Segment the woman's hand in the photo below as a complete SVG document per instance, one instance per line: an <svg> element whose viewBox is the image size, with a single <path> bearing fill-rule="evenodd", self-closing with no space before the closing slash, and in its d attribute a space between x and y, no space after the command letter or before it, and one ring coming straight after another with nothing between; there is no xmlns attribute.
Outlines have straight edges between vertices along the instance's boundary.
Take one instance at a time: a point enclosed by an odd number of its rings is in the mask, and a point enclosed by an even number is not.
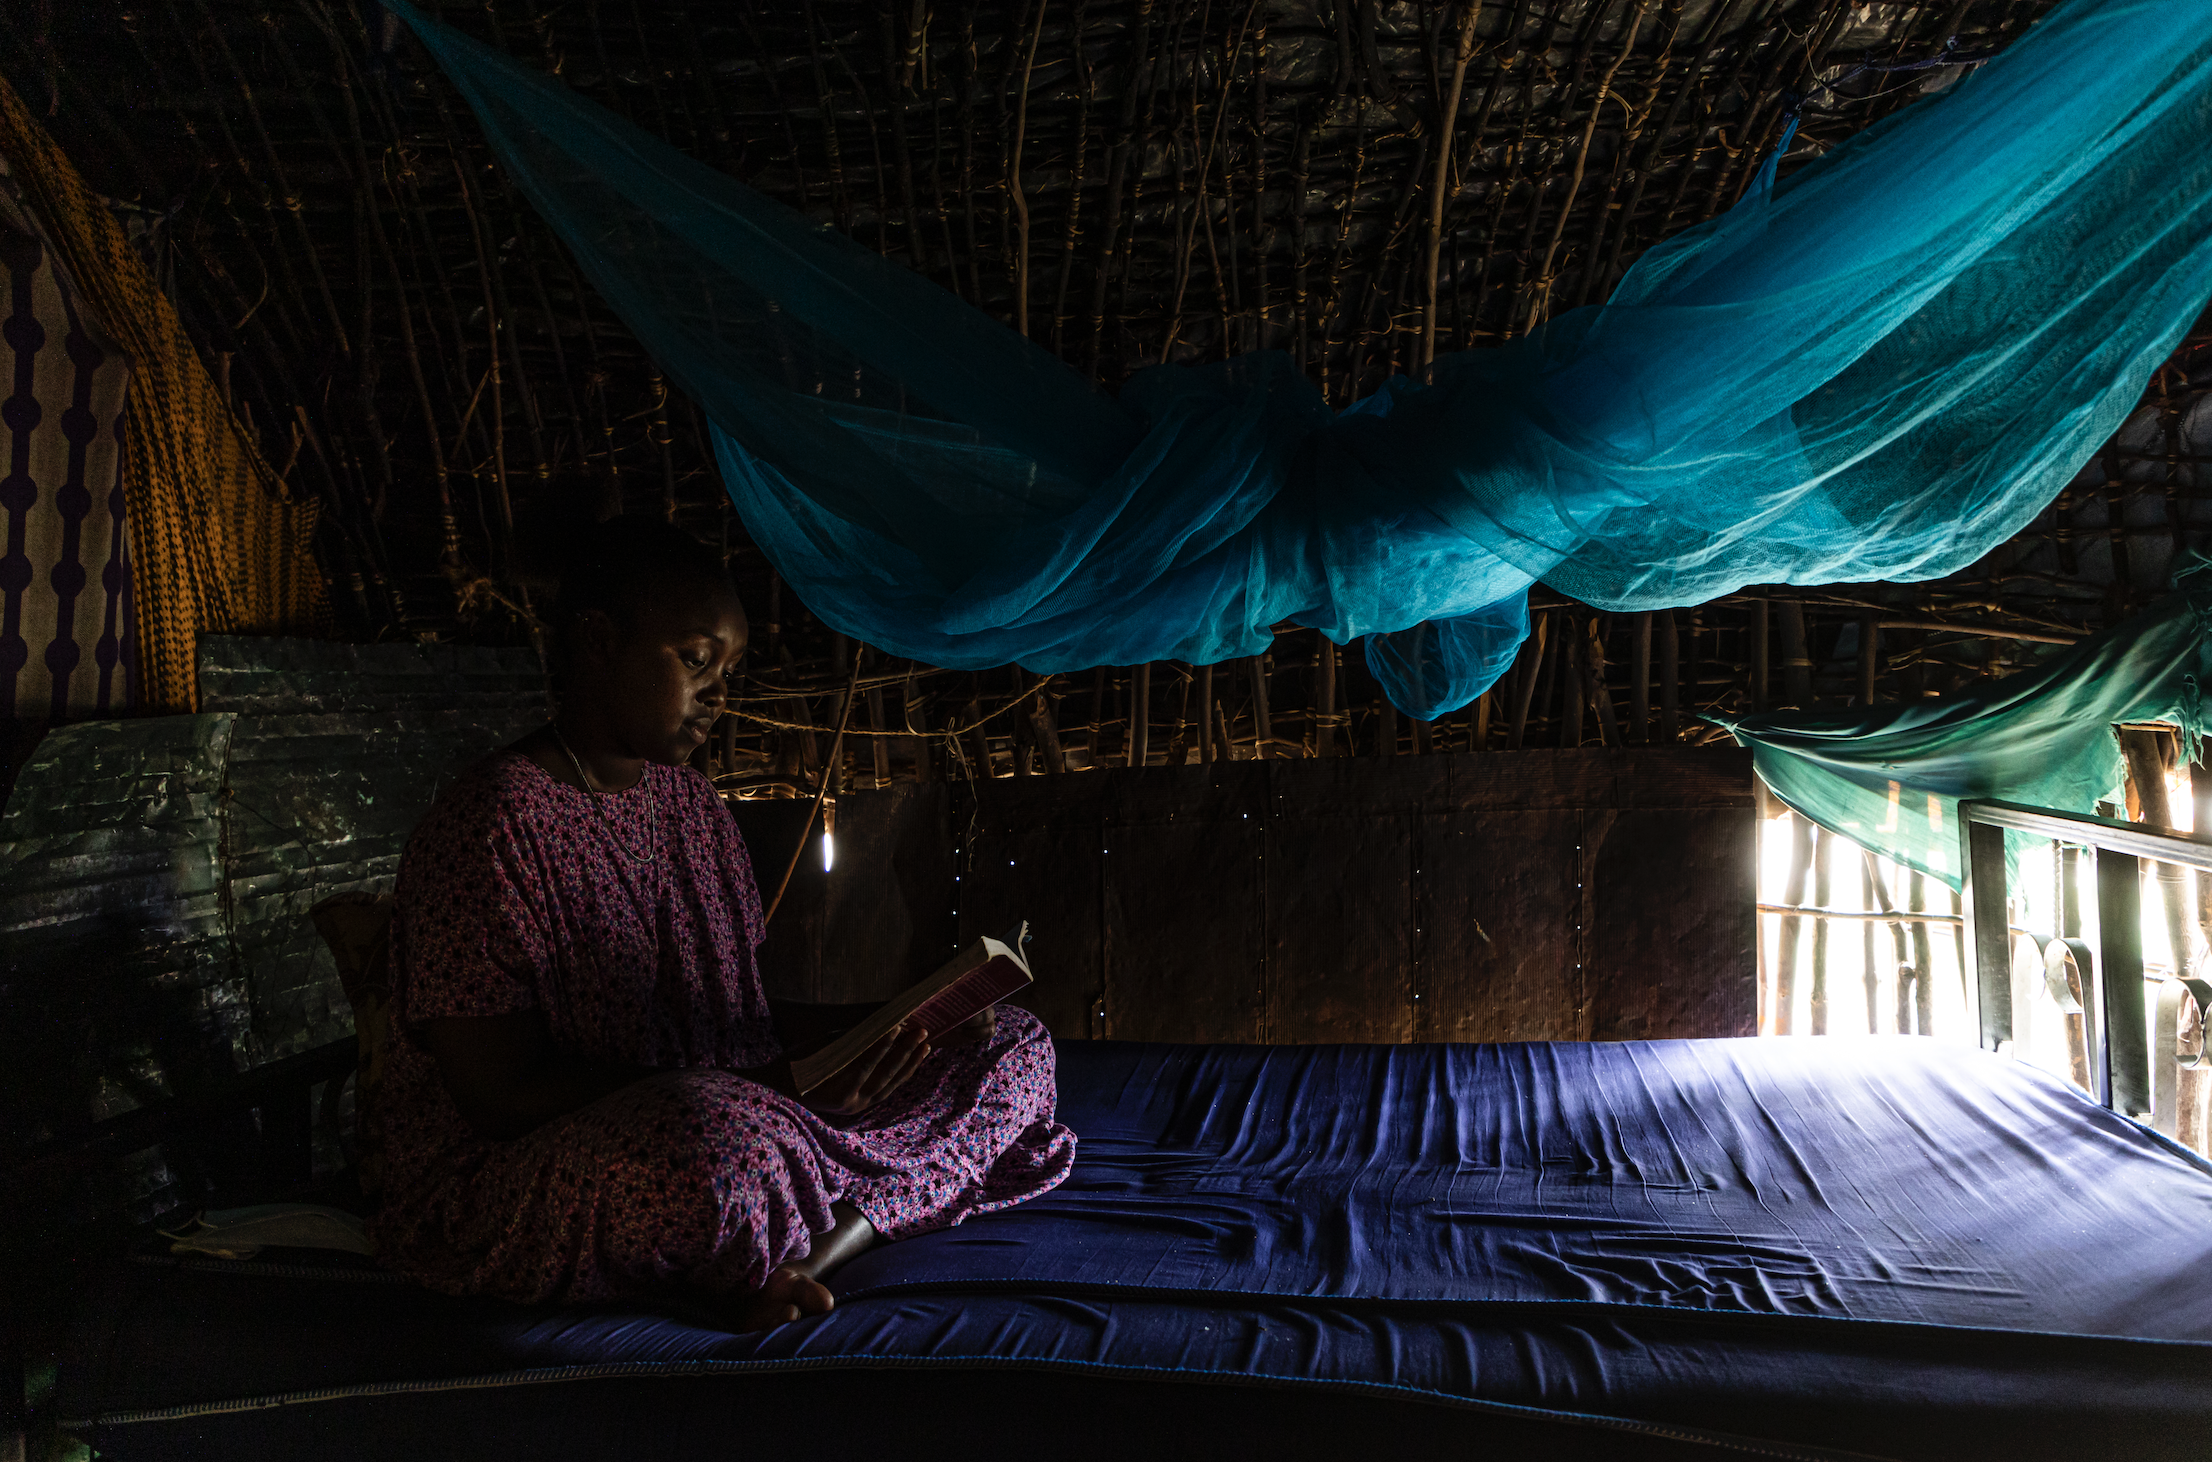
<svg viewBox="0 0 2212 1462"><path fill-rule="evenodd" d="M890 1094L923 1063L931 1051L928 1033L917 1027L901 1026L895 1027L846 1066L800 1099L804 1105L816 1112L833 1116L857 1116Z"/></svg>
<svg viewBox="0 0 2212 1462"><path fill-rule="evenodd" d="M931 1044L938 1048L949 1048L988 1042L995 1034L995 1005L987 1008L941 1035L931 1037Z"/></svg>

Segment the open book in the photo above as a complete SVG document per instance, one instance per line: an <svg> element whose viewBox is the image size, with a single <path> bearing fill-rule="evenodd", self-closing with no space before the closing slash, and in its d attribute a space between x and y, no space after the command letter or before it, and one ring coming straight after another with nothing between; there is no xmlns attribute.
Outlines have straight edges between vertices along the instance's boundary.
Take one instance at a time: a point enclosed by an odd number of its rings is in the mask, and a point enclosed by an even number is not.
<svg viewBox="0 0 2212 1462"><path fill-rule="evenodd" d="M791 1060L790 1067L796 1091L803 1096L851 1063L895 1025L918 1024L933 1037L949 1030L1033 982L1023 949L1028 927L1024 922L1004 939L979 937L941 968L814 1053Z"/></svg>

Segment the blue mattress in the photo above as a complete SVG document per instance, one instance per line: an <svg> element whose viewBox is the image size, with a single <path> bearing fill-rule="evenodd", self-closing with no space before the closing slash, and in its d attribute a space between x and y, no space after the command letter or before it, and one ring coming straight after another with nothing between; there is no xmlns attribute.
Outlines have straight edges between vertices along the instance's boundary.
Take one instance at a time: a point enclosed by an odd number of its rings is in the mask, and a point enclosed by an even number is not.
<svg viewBox="0 0 2212 1462"><path fill-rule="evenodd" d="M2195 1455L2212 1417L2212 1166L2024 1065L1922 1039L1272 1048L1071 1043L1060 1046L1062 1113L1082 1144L1069 1182L1035 1203L868 1253L837 1276L834 1313L759 1336L734 1336L682 1307L536 1309L431 1296L380 1275L306 1263L140 1262L118 1266L87 1293L60 1371L60 1410L105 1455L395 1455L461 1429L479 1455L549 1455L601 1434L672 1455L726 1455L729 1408L760 1419L797 1407L853 1445L890 1415L1034 1414L1063 1455L1113 1455L1146 1435L1186 1437L1212 1420L1231 1443L1273 1429L1320 1443L1334 1419L1420 1429L1429 1438L1545 1443L1550 1455L1867 1454L1893 1457Z"/></svg>

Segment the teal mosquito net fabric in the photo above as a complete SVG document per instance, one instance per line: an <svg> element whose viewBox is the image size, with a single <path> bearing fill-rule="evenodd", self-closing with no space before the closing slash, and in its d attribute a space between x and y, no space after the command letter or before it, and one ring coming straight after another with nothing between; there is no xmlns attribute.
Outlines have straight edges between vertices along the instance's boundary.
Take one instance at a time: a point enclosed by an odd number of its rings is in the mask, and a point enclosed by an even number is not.
<svg viewBox="0 0 2212 1462"><path fill-rule="evenodd" d="M1963 867L1957 801L1968 798L1991 798L2089 814L2100 800L2118 800L2125 774L2114 725L2163 722L2182 729L2192 757L2209 723L2202 688L2212 682L2212 574L2202 566L2185 576L2185 586L2134 618L2047 659L2034 668L1973 690L1913 703L1830 713L1789 712L1742 718L1730 726L1738 742L1752 748L1758 773L1789 807L1864 847L1960 887Z"/></svg>
<svg viewBox="0 0 2212 1462"><path fill-rule="evenodd" d="M909 271L647 135L572 90L392 0L477 112L499 156L611 304L708 417L726 486L751 535L822 620L890 652L957 669L1017 662L1041 672L1169 658L1201 663L1263 652L1284 620L1367 643L1368 661L1398 707L1426 719L1463 705L1497 679L1527 631L1526 590L1538 580L1602 609L1632 610L1700 602L1744 585L1929 578L1960 568L2024 525L2108 436L2212 292L2212 5L2161 0L2067 0L1989 64L1774 183L1771 167L1734 210L1646 252L1604 305L1574 310L1503 346L1442 356L1425 384L1400 377L1340 413L1279 352L1140 371L1110 397L1034 344Z"/></svg>

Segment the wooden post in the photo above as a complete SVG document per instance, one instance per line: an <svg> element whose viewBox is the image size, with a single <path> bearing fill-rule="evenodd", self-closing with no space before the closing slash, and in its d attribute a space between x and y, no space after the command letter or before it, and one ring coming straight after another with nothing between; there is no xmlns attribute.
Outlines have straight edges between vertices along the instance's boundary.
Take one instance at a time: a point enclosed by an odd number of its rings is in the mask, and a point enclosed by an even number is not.
<svg viewBox="0 0 2212 1462"><path fill-rule="evenodd" d="M1089 709L1090 718L1086 733L1086 751L1087 765L1092 768L1102 768L1105 764L1102 745L1102 729L1106 692L1106 671L1104 667L1094 669Z"/></svg>
<svg viewBox="0 0 2212 1462"><path fill-rule="evenodd" d="M1175 733L1170 743L1167 764L1179 766L1187 763L1189 745L1187 734L1189 726L1194 676L1185 668L1178 671L1179 695Z"/></svg>
<svg viewBox="0 0 2212 1462"><path fill-rule="evenodd" d="M1914 1003L1916 1033L1925 1036L1933 1034L1932 942L1926 922L1914 922L1910 927L1913 966L1916 972ZM1927 912L1927 888L1925 875L1915 870L1908 879L1908 909L1915 912Z"/></svg>
<svg viewBox="0 0 2212 1462"><path fill-rule="evenodd" d="M1129 735L1127 739L1129 766L1141 768L1147 764L1149 752L1151 665L1147 663L1133 667Z"/></svg>
<svg viewBox="0 0 2212 1462"><path fill-rule="evenodd" d="M1593 616L1588 623L1588 632L1585 644L1585 684L1586 694L1595 708L1601 744L1616 749L1624 744L1607 678L1607 660L1604 649L1601 616Z"/></svg>
<svg viewBox="0 0 2212 1462"><path fill-rule="evenodd" d="M925 719L925 731L910 738L909 745L916 781L924 783L936 780L931 738L927 733ZM901 724L910 731L914 729L913 713L916 700L914 689L916 674L914 666L909 661L909 670L902 691Z"/></svg>
<svg viewBox="0 0 2212 1462"><path fill-rule="evenodd" d="M1336 646L1320 631L1316 629L1315 678L1316 725L1315 732L1315 754L1320 757L1335 756L1335 719L1337 692Z"/></svg>
<svg viewBox="0 0 2212 1462"><path fill-rule="evenodd" d="M977 780L989 779L995 776L987 735L982 727L983 715L979 693L972 697L963 716L970 740L970 753L974 759L974 775Z"/></svg>
<svg viewBox="0 0 2212 1462"><path fill-rule="evenodd" d="M1545 657L1550 616L1547 612L1537 616L1533 634L1519 657L1515 693L1508 724L1507 750L1522 749L1529 714L1539 682L1542 663Z"/></svg>
<svg viewBox="0 0 2212 1462"><path fill-rule="evenodd" d="M1660 678L1661 697L1660 716L1660 741L1671 746L1679 740L1679 639L1674 610L1665 610L1659 622Z"/></svg>
<svg viewBox="0 0 2212 1462"><path fill-rule="evenodd" d="M2012 1038L2011 953L2003 830L1983 823L1967 823L1965 830L1965 846L1973 932L1973 964L1964 968L1970 1009L1977 1013L1980 1046L1992 1051Z"/></svg>
<svg viewBox="0 0 2212 1462"><path fill-rule="evenodd" d="M1750 698L1753 711L1764 712L1771 703L1770 669L1771 659L1769 604L1763 591L1754 596L1751 606L1751 636Z"/></svg>
<svg viewBox="0 0 2212 1462"><path fill-rule="evenodd" d="M1252 688L1254 721L1256 738L1255 759L1273 759L1274 755L1268 689L1268 655L1248 657L1246 662Z"/></svg>
<svg viewBox="0 0 2212 1462"><path fill-rule="evenodd" d="M842 634L833 634L831 640L831 655L833 676L840 683L847 682L852 668L852 645L848 637ZM824 779L831 797L841 794L844 789L843 765L845 757L842 747L834 742L831 751L831 764L825 768Z"/></svg>
<svg viewBox="0 0 2212 1462"><path fill-rule="evenodd" d="M1799 601L1783 600L1777 606L1783 662L1783 705L1801 708L1809 707L1813 700L1811 677L1813 663L1809 657L1803 608Z"/></svg>
<svg viewBox="0 0 2212 1462"><path fill-rule="evenodd" d="M1377 700L1377 755L1387 757L1392 757L1398 754L1398 738L1397 713L1394 705L1386 695Z"/></svg>
<svg viewBox="0 0 2212 1462"><path fill-rule="evenodd" d="M1064 750L1061 743L1051 700L1041 686L1034 695L1029 715L1035 739L1041 753L1044 769L1047 774L1059 774L1067 770Z"/></svg>
<svg viewBox="0 0 2212 1462"><path fill-rule="evenodd" d="M2099 985L2103 998L2111 1110L2133 1117L2151 1116L2151 1091L2147 1021L2140 925L2140 859L2100 849L2095 854L2099 919Z"/></svg>
<svg viewBox="0 0 2212 1462"><path fill-rule="evenodd" d="M1220 758L1223 762L1233 760L1233 740L1225 704L1218 700L1214 703Z"/></svg>
<svg viewBox="0 0 2212 1462"><path fill-rule="evenodd" d="M1631 722L1627 738L1634 744L1648 744L1651 739L1651 689L1653 633L1653 614L1646 610L1635 617L1631 677L1632 683Z"/></svg>
<svg viewBox="0 0 2212 1462"><path fill-rule="evenodd" d="M1815 917L1813 930L1812 971L1809 1018L1811 1034L1818 1036L1828 1034L1828 956L1831 939L1830 920ZM1834 850L1839 838L1823 829L1817 841L1814 854L1813 899L1816 907L1827 908L1832 899Z"/></svg>
<svg viewBox="0 0 2212 1462"><path fill-rule="evenodd" d="M1792 1034L1798 955L1804 920L1802 915L1784 914L1781 918L1778 938L1773 1032L1778 1035ZM1790 905L1801 905L1805 902L1806 882L1813 855L1814 829L1809 820L1793 812L1789 814L1791 841L1789 865L1781 901Z"/></svg>
<svg viewBox="0 0 2212 1462"><path fill-rule="evenodd" d="M1471 755L1480 756L1487 752L1490 732L1495 691L1486 691L1477 700L1472 723Z"/></svg>
<svg viewBox="0 0 2212 1462"><path fill-rule="evenodd" d="M865 693L872 735L869 739L876 787L882 788L891 782L889 739L886 735L885 710L883 691L881 685L871 685Z"/></svg>
<svg viewBox="0 0 2212 1462"><path fill-rule="evenodd" d="M1413 754L1418 755L1426 755L1432 752L1432 722L1420 719L1412 719L1413 737Z"/></svg>
<svg viewBox="0 0 2212 1462"><path fill-rule="evenodd" d="M1858 653L1859 706L1872 707L1879 670L1879 620L1876 614L1868 612L1860 616Z"/></svg>
<svg viewBox="0 0 2212 1462"><path fill-rule="evenodd" d="M1583 738L1585 704L1587 697L1585 662L1586 635L1569 614L1561 644L1559 746L1564 749L1579 748Z"/></svg>
<svg viewBox="0 0 2212 1462"><path fill-rule="evenodd" d="M1198 668L1199 702L1198 720L1200 764L1210 764L1215 758L1216 735L1213 728L1214 712L1214 667L1210 664Z"/></svg>

